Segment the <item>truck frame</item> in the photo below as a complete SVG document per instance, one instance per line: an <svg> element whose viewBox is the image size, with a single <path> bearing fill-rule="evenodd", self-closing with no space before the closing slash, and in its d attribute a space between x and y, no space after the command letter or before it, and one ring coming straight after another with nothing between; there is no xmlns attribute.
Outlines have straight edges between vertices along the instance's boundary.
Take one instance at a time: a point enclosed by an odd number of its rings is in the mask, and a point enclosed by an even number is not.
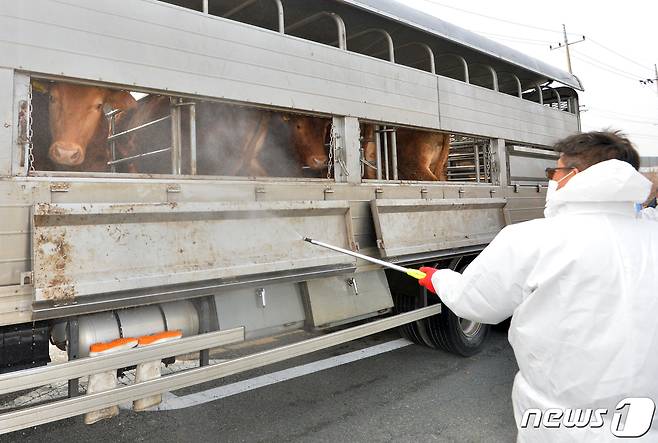
<svg viewBox="0 0 658 443"><path fill-rule="evenodd" d="M61 381L69 382L69 398L0 413L0 434L213 380L397 327L414 342L466 355L479 351L489 327L458 318L408 279L359 260L310 246L301 239L306 236L408 266L431 265L462 270L504 226L542 216L545 193L543 172L558 156L549 148L555 141L580 129L577 89L583 89L578 78L477 35L391 1L359 0L277 1L124 0L92 3L82 0L35 0L0 5L0 314L1 395ZM66 82L172 96L171 174L102 173L34 170L31 115L35 80ZM180 113L181 106L198 99L330 118L329 173L326 178L201 176L181 167L181 158L196 158L194 132L181 133L181 119L189 118L193 128L195 112ZM446 182L400 180L397 174L396 127L453 134ZM80 393L77 380L88 375L198 351L200 367L99 393ZM312 338L210 366L208 350L227 344L301 329L320 333ZM89 346L99 340L154 333L164 329L182 329L181 340L89 358ZM362 124L377 125L377 179L363 179ZM66 349L69 361L48 366L48 340Z"/></svg>

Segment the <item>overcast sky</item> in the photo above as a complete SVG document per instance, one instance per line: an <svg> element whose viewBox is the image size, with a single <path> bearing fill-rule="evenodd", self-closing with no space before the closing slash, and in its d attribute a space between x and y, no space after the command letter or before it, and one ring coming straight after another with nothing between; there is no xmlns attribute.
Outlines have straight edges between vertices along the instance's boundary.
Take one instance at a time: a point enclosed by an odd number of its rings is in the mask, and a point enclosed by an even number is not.
<svg viewBox="0 0 658 443"><path fill-rule="evenodd" d="M649 1L633 0L618 1L562 0L545 1L509 0L494 2L487 0L397 0L403 3L475 32L561 68L567 70L565 49L550 50L548 45L562 41L562 23L566 24L570 41L580 40L584 34L586 41L570 46L573 71L583 83L586 92L580 92L580 103L587 111L581 113L583 131L606 128L620 129L627 133L642 155L658 155L658 94L656 84L643 86L638 79L656 78L652 65L658 62L658 7ZM522 26L510 22L526 25Z"/></svg>

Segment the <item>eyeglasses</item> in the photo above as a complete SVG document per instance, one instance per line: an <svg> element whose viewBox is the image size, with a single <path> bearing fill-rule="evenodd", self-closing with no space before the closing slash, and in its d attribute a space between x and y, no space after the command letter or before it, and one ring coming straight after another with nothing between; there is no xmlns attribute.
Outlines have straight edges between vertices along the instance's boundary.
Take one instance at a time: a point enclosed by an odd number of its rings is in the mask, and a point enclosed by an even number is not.
<svg viewBox="0 0 658 443"><path fill-rule="evenodd" d="M565 170L567 171L575 169L574 167L557 167L553 168L549 167L545 169L546 176L549 180L553 180L555 173L559 170Z"/></svg>

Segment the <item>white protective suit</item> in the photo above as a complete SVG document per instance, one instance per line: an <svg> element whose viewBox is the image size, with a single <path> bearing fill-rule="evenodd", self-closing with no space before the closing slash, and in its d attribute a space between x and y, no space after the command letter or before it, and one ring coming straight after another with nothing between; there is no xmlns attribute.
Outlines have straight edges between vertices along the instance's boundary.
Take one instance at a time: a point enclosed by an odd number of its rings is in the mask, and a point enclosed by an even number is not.
<svg viewBox="0 0 658 443"><path fill-rule="evenodd" d="M651 189L651 183L627 163L609 159L577 174L547 202L546 217L506 227L476 259L461 274L447 269L438 270L433 276L432 283L442 301L458 316L479 322L494 324L512 316L509 336L519 367L512 393L515 418L518 426L525 409L607 408L606 423L600 429L554 428L519 429L518 441L602 441L619 440L610 433L610 421L618 402L627 397L648 397L658 404L658 226L656 222L643 219L636 213L634 204L645 200ZM652 428L640 441L658 441L658 420L655 415Z"/></svg>
<svg viewBox="0 0 658 443"><path fill-rule="evenodd" d="M642 209L641 213L641 217L650 220L658 221L658 208L653 208L650 207Z"/></svg>

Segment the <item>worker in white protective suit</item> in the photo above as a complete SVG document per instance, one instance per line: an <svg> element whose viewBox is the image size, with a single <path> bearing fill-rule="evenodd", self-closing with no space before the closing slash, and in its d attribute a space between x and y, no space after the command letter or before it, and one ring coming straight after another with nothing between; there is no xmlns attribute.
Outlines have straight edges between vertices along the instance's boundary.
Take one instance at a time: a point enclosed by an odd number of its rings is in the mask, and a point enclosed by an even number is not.
<svg viewBox="0 0 658 443"><path fill-rule="evenodd" d="M658 441L658 420L651 409L658 403L658 225L639 216L635 203L646 201L652 184L638 172L639 157L629 141L619 133L596 132L574 135L556 144L555 149L561 152L557 167L546 170L550 180L544 218L507 226L461 274L448 269L420 268L429 275L420 283L437 294L444 304L460 317L483 323L496 324L512 316L509 336L519 367L514 383L512 396L519 441L615 441L618 435L645 434L639 441ZM627 398L639 398L625 407L620 402ZM574 427L571 423L577 418L580 424Z"/></svg>

